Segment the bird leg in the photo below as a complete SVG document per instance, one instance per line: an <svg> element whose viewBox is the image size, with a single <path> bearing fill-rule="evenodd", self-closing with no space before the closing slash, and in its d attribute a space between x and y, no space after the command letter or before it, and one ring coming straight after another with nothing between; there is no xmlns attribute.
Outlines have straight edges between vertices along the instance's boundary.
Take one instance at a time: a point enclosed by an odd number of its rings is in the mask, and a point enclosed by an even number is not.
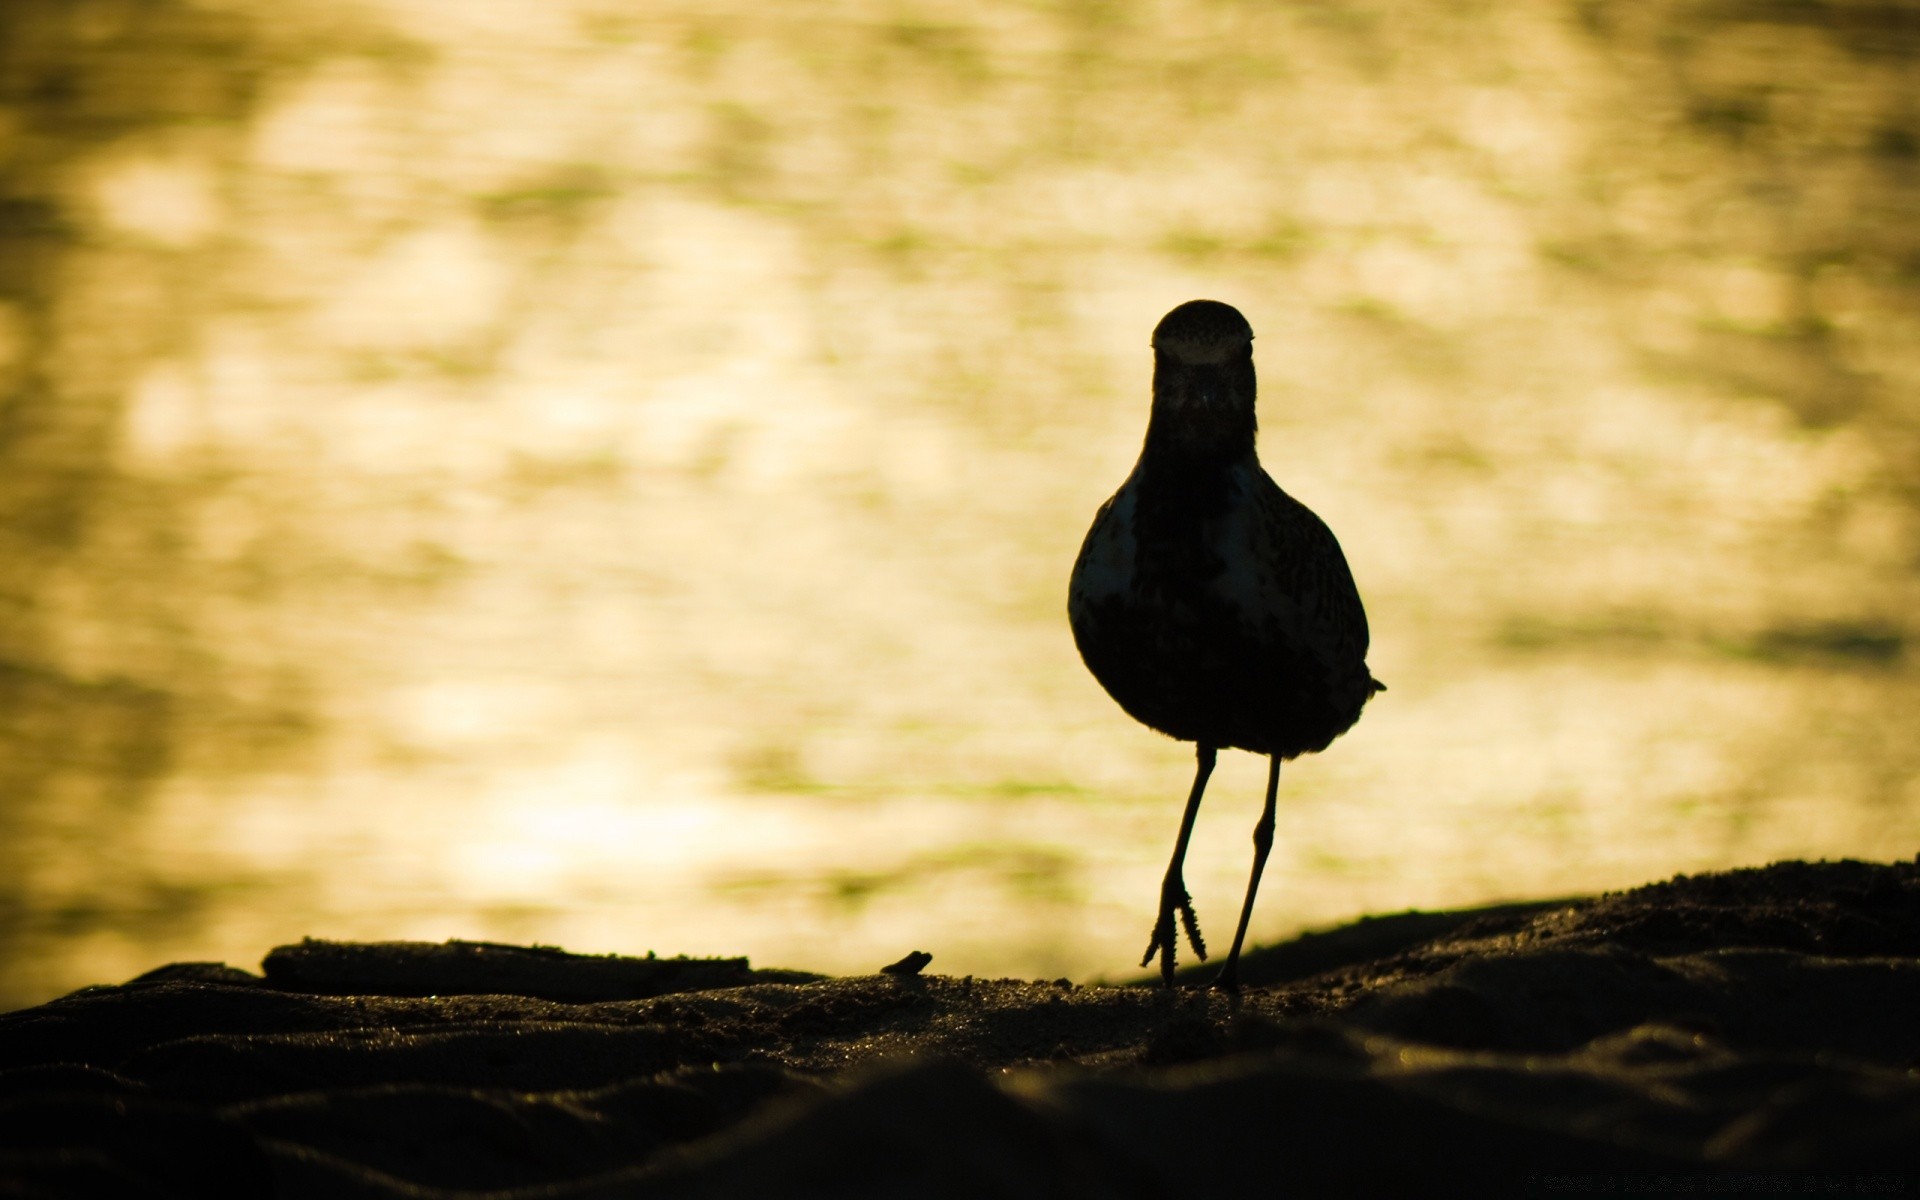
<svg viewBox="0 0 1920 1200"><path fill-rule="evenodd" d="M1281 763L1278 754L1272 756L1263 812L1253 834L1255 852L1251 875L1233 943L1226 963L1212 986L1227 991L1238 991L1237 963L1248 928L1256 894L1272 844L1275 824L1276 796Z"/></svg>
<svg viewBox="0 0 1920 1200"><path fill-rule="evenodd" d="M1171 861L1163 881L1158 915L1149 946L1141 962L1142 967L1149 965L1158 954L1161 960L1161 973L1165 986L1172 987L1177 946L1174 919L1177 912L1189 943L1199 959L1206 960L1206 950L1194 909L1183 879L1183 864L1193 826L1207 781L1214 767L1217 755L1216 747L1198 745L1196 774L1185 810Z"/></svg>

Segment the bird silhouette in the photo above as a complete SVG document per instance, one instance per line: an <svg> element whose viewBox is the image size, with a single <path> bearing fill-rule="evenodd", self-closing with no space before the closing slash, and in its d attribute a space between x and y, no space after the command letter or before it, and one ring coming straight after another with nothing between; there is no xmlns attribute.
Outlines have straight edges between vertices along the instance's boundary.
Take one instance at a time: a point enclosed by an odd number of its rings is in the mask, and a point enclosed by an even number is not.
<svg viewBox="0 0 1920 1200"><path fill-rule="evenodd" d="M1130 716L1165 735L1196 743L1198 762L1142 967L1159 955L1162 979L1171 987L1176 961L1176 914L1197 957L1208 956L1183 875L1183 863L1196 815L1219 749L1234 747L1271 757L1263 814L1255 828L1252 871L1231 950L1214 986L1238 988L1238 960L1273 834L1281 762L1323 748L1353 725L1380 684L1367 670L1368 629L1362 603L1337 539L1315 514L1276 485L1257 461L1252 328L1238 310L1221 302L1195 299L1170 311L1155 328L1152 407L1143 449L1130 476L1096 514L1073 569L1067 607L1076 644L1090 672Z"/></svg>

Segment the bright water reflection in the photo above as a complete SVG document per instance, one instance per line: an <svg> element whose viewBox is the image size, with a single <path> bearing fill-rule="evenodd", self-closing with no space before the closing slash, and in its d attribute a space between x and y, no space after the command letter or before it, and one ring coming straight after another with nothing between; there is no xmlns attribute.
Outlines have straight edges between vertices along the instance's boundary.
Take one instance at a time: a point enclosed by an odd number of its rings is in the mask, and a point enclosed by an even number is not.
<svg viewBox="0 0 1920 1200"><path fill-rule="evenodd" d="M1123 975L1139 952L1189 769L1188 753L1127 721L1078 665L1062 614L1065 574L1089 516L1129 467L1145 422L1146 334L1164 309L1199 294L1237 303L1256 325L1268 468L1339 530L1375 620L1374 672L1393 686L1328 754L1291 767L1257 937L1379 910L1575 892L1782 856L1907 855L1920 839L1912 666L1920 273L1914 31L1855 7L1249 5L837 4L124 3L17 0L6 9L0 201L0 791L0 1004L182 958L253 959L298 936L534 939L582 950L747 953L764 963L859 971L925 947L948 972ZM1216 929L1238 903L1261 767L1230 755L1204 809L1187 878Z"/></svg>

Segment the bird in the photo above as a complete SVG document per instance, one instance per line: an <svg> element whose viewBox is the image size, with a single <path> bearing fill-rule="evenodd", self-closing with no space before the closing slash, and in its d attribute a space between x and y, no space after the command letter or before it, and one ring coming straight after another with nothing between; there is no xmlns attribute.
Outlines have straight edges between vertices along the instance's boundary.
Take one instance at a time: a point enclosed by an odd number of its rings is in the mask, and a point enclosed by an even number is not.
<svg viewBox="0 0 1920 1200"><path fill-rule="evenodd" d="M1077 648L1088 670L1125 712L1153 730L1196 745L1197 764L1142 968L1158 957L1163 985L1173 987L1177 916L1198 959L1208 954L1182 872L1196 814L1220 749L1241 749L1270 758L1263 812L1254 830L1252 870L1231 949L1213 987L1237 991L1239 958L1273 837L1281 762L1323 749L1355 724L1372 695L1386 689L1367 669L1369 633L1362 601L1338 540L1322 519L1275 484L1257 459L1252 327L1237 308L1202 298L1172 308L1154 329L1151 409L1143 449L1130 475L1095 515L1072 569L1068 599L1069 622Z"/></svg>

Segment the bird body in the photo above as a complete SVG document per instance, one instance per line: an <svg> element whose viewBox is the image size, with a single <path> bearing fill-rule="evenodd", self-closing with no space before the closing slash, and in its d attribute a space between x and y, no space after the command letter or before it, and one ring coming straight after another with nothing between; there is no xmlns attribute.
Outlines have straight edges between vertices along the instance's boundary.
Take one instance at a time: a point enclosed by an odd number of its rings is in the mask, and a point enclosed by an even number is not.
<svg viewBox="0 0 1920 1200"><path fill-rule="evenodd" d="M1068 609L1077 644L1090 671L1130 716L1175 739L1289 758L1321 750L1354 724L1375 686L1363 662L1369 638L1362 606L1337 541L1319 517L1281 490L1250 456L1224 470L1215 503L1197 509L1184 502L1196 491L1138 468L1095 518L1074 573Z"/></svg>
<svg viewBox="0 0 1920 1200"><path fill-rule="evenodd" d="M1335 536L1313 512L1280 489L1260 466L1256 453L1251 329L1237 310L1214 301L1194 301L1170 311L1155 331L1154 402L1145 444L1133 472L1095 517L1072 572L1068 608L1075 641L1091 673L1130 716L1167 735L1197 744L1201 765L1163 891L1162 912L1146 962L1159 952L1169 981L1173 965L1172 917L1178 911L1197 954L1206 955L1179 873L1189 832L1216 750L1230 746L1272 758L1266 813L1256 831L1256 865L1223 981L1230 986L1270 837L1280 761L1325 748L1355 723L1368 699L1383 687L1367 671L1368 628L1355 583Z"/></svg>

